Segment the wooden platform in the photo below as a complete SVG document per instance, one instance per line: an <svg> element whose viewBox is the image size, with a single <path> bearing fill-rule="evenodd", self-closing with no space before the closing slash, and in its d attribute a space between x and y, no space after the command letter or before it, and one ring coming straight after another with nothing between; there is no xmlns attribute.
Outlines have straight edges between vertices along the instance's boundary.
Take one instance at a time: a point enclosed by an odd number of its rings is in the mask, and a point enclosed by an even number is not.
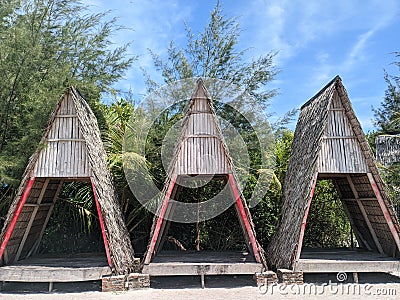
<svg viewBox="0 0 400 300"><path fill-rule="evenodd" d="M400 260L376 253L359 250L337 249L303 249L299 262L295 268L296 271L302 271L305 273L318 273L341 272L383 272L387 273L398 272L400 271Z"/></svg>
<svg viewBox="0 0 400 300"><path fill-rule="evenodd" d="M262 264L255 262L250 253L242 252L217 252L203 251L199 252L193 251L163 251L155 256L150 264L146 265L145 264L142 272L154 276L190 275L207 275L250 274L254 274L263 270Z"/></svg>
<svg viewBox="0 0 400 300"><path fill-rule="evenodd" d="M98 280L102 278L102 276L111 274L111 270L108 265L105 255L89 254L74 256L67 256L61 257L60 255L43 257L36 257L22 260L14 264L0 267L0 281L38 282L72 282Z"/></svg>

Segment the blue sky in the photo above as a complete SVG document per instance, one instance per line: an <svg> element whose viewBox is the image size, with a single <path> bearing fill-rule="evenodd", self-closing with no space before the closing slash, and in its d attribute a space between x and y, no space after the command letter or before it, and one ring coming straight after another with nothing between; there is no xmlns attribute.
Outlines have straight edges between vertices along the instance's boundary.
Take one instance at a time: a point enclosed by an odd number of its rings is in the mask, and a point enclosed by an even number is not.
<svg viewBox="0 0 400 300"><path fill-rule="evenodd" d="M251 47L247 57L255 57L275 50L280 51L274 63L281 71L270 87L279 88L279 95L273 98L270 110L277 118L292 108L298 108L335 76L340 75L347 90L357 115L365 131L373 129L371 106L378 107L383 97L386 87L383 76L385 68L389 73L398 75L397 69L391 64L395 59L393 52L400 51L400 0L310 0L306 1L294 0L263 0L231 1L225 0L221 2L224 13L228 16L237 17L243 31L238 44L241 49ZM119 24L132 29L120 31L113 39L116 45L132 41L129 52L134 55L138 55L138 59L126 74L125 78L118 83L118 87L124 90L132 89L138 98L143 97L145 90L141 67L155 78L161 79L155 70L147 48L151 49L162 56L165 52L170 40L174 40L178 43L185 43L184 21L196 32L201 31L208 20L210 12L217 1L154 0L150 1L128 0L91 0L84 2L89 4L92 11L113 10L109 15L119 17Z"/></svg>

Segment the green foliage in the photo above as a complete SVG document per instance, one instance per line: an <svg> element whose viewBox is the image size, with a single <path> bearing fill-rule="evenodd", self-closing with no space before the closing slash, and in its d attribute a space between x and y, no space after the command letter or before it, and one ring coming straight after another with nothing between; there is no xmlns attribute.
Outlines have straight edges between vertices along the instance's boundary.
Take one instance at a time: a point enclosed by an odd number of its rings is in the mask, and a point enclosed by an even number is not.
<svg viewBox="0 0 400 300"><path fill-rule="evenodd" d="M369 142L372 148L375 149L375 137L381 134L400 134L400 75L389 75L386 71L384 77L388 86L385 92L385 95L380 107L378 109L374 109L375 117L375 124L378 130L370 134ZM388 167L381 166L380 172L388 188L390 197L399 216L400 213L400 169L399 162ZM400 72L400 60L392 63L397 66ZM400 58L400 52L395 53L396 58Z"/></svg>
<svg viewBox="0 0 400 300"><path fill-rule="evenodd" d="M56 203L41 243L39 253L74 253L97 252L102 252L104 248L96 208L94 202L92 189L89 183L73 182L64 185L62 190Z"/></svg>
<svg viewBox="0 0 400 300"><path fill-rule="evenodd" d="M132 139L123 140L129 126L135 126L135 121L140 122L140 120L133 120L134 110L133 100L116 99L112 105L103 107L103 114L105 118L106 126L107 130L104 130L102 134L106 151L108 155L108 165L114 177L114 183L128 230L133 241L139 238L144 239L148 236L152 220L152 215L137 201L130 188L124 171L124 142L132 141ZM135 171L135 176L141 176L144 180L145 176L141 171L145 165L150 168L151 166L146 158L136 153L125 153L125 155L129 155L129 168ZM143 253L145 250L144 245L141 247L135 242L135 251Z"/></svg>
<svg viewBox="0 0 400 300"><path fill-rule="evenodd" d="M385 95L380 107L378 109L374 109L375 123L380 134L400 134L400 76L389 75L386 71L384 77L388 86L385 92ZM393 63L398 66L400 72L400 61ZM396 52L395 56L400 59L400 52Z"/></svg>
<svg viewBox="0 0 400 300"><path fill-rule="evenodd" d="M294 136L294 132L288 129L280 131L276 140L275 152L276 162L276 169L275 173L279 182L283 185L288 166L291 149Z"/></svg>
<svg viewBox="0 0 400 300"><path fill-rule="evenodd" d="M277 75L277 70L273 63L276 52L271 52L249 62L245 61L245 55L248 49L238 50L237 47L241 31L239 24L235 18L224 16L219 1L211 13L210 19L202 32L198 34L194 34L189 26L186 26L186 33L187 43L184 47L177 46L175 42L171 41L166 59L151 51L156 68L161 72L164 82L168 84L178 80L195 77L210 78L215 78L229 82L237 85L257 99L260 104L266 105L269 99L275 95L276 91L273 89L267 89L267 84ZM146 77L149 91L156 89L158 85L150 77Z"/></svg>
<svg viewBox="0 0 400 300"><path fill-rule="evenodd" d="M105 126L99 102L101 93L110 90L113 83L120 79L126 69L132 64L134 57L127 57L127 45L120 47L112 47L112 37L114 32L121 29L116 19L109 20L108 13L89 13L86 4L78 0L7 0L0 3L0 187L4 183L8 188L0 191L0 214L4 217L29 158L36 149L52 110L66 88L73 84L79 89L94 111L101 127ZM83 235L88 235L97 242L99 236L95 229L98 222L94 222L97 214L93 214L92 199L84 195L89 190L85 187L74 185L74 195L66 195L71 192L71 188L66 188L62 193L61 200L57 202L52 219L46 230L42 250L52 252L56 250L69 251L85 251L92 247L89 243L84 245Z"/></svg>
<svg viewBox="0 0 400 300"><path fill-rule="evenodd" d="M99 112L97 103L100 98L100 93L109 89L111 85L119 79L132 62L134 58L126 58L126 46L111 49L111 38L113 33L121 28L114 19L105 21L106 13L90 14L85 5L77 0L67 1L57 0L15 1L1 1L0 12L0 128L0 178L15 185L19 182L28 158L35 150L52 109L66 87L76 85L93 107L95 112Z"/></svg>
<svg viewBox="0 0 400 300"><path fill-rule="evenodd" d="M275 232L280 218L281 213L282 197L282 187L281 183L276 176L274 176L267 193L265 197L259 202L257 206L251 209L252 218L255 225L255 229L257 234L257 238L261 245L266 248L266 247L270 241L270 239ZM279 168L275 172L275 174L279 172Z"/></svg>
<svg viewBox="0 0 400 300"><path fill-rule="evenodd" d="M313 248L348 247L351 245L351 239L350 234L351 226L343 209L340 198L332 182L324 180L317 181L317 183L308 218L305 235L304 246Z"/></svg>
<svg viewBox="0 0 400 300"><path fill-rule="evenodd" d="M395 163L388 167L384 167L382 166L381 170L381 174L385 183L386 183L388 190L390 198L392 202L397 213L398 217L400 217L400 162L396 163Z"/></svg>

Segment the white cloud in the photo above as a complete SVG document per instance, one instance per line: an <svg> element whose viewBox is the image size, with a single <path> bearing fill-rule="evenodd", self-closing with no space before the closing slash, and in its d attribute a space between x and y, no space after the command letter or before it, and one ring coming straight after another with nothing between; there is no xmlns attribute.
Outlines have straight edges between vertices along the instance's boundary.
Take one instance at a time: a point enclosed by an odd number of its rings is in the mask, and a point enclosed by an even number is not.
<svg viewBox="0 0 400 300"><path fill-rule="evenodd" d="M335 1L325 0L304 1L300 0L285 1L275 0L256 0L246 7L244 18L244 26L252 28L251 35L246 37L259 51L264 52L266 48L281 51L280 60L284 63L291 58L295 58L300 51L316 41L322 41L343 32L364 31L353 50L354 57L362 52L368 39L378 30L394 19L400 7L396 0L389 0L385 1L379 0L358 0L354 1L342 0Z"/></svg>
<svg viewBox="0 0 400 300"><path fill-rule="evenodd" d="M100 11L111 10L111 15L119 18L118 23L130 29L121 31L113 37L115 44L121 45L132 41L129 52L139 57L132 67L127 73L124 80L119 84L120 88L127 90L131 87L134 88L134 93L139 95L145 93L144 79L141 68L144 68L152 77L157 78L158 75L154 68L153 61L149 53L148 49L152 50L156 53L165 54L170 40L181 38L184 33L176 28L183 28L183 23L192 17L192 9L189 3L183 3L177 0L130 1L118 0L111 1L103 0L90 0L92 5Z"/></svg>

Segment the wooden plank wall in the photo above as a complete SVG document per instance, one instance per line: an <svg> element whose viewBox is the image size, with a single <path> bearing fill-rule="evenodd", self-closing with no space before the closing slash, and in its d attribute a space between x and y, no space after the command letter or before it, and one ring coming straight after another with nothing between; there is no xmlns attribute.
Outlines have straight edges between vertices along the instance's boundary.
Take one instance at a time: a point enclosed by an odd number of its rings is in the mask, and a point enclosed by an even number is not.
<svg viewBox="0 0 400 300"><path fill-rule="evenodd" d="M183 135L179 153L176 163L175 170L178 175L191 174L226 174L231 173L228 158L225 152L222 139L219 128L218 121L211 108L209 100L204 97L199 97L192 100L194 101L188 113L187 125Z"/></svg>
<svg viewBox="0 0 400 300"><path fill-rule="evenodd" d="M33 176L38 177L90 177L91 175L85 142L81 133L79 121L77 117L75 108L70 94L67 94L61 104L59 110L54 120L48 133L45 148L41 150L35 166Z"/></svg>
<svg viewBox="0 0 400 300"><path fill-rule="evenodd" d="M368 173L368 167L356 136L348 119L345 113L345 110L336 91L333 96L330 109L327 123L324 134L318 161L318 173Z"/></svg>

